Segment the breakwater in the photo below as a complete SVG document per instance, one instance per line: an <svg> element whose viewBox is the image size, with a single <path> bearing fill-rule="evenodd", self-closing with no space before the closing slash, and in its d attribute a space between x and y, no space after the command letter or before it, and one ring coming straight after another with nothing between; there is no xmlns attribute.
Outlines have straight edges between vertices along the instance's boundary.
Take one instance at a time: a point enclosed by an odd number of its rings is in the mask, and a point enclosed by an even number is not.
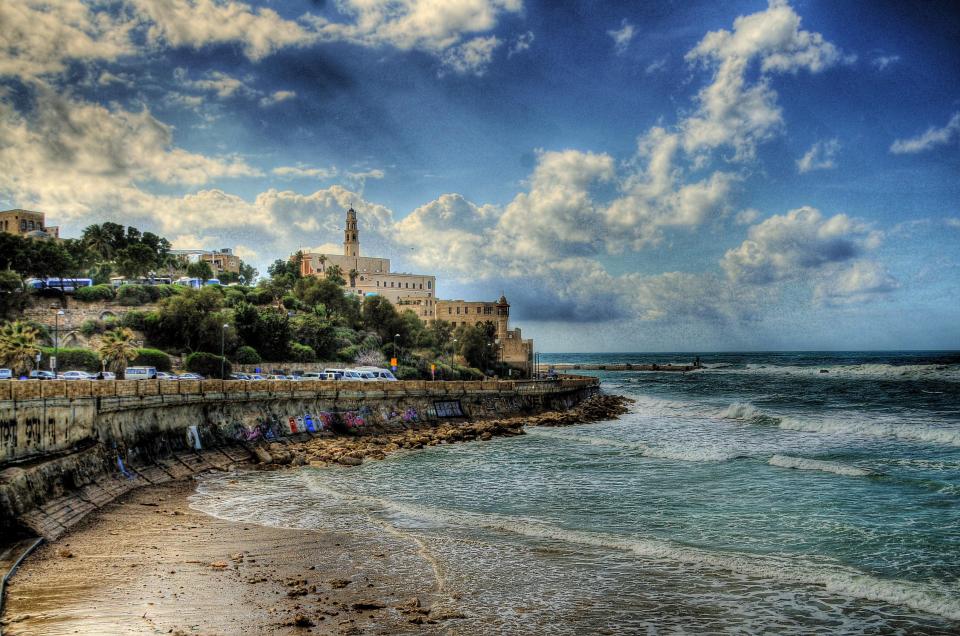
<svg viewBox="0 0 960 636"><path fill-rule="evenodd" d="M265 446L309 440L314 437L357 436L435 426L440 423L569 409L600 390L597 378L567 376L549 381L406 382L378 383L310 381L33 381L0 383L0 530L29 530L50 537L58 536L88 513L137 485L162 482L248 460Z"/></svg>

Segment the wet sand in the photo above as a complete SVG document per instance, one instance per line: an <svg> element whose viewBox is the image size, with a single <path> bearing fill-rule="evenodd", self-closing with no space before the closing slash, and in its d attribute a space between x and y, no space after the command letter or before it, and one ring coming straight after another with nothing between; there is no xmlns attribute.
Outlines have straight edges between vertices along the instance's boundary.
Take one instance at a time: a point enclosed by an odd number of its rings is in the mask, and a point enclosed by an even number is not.
<svg viewBox="0 0 960 636"><path fill-rule="evenodd" d="M382 542L340 533L274 528L222 520L190 509L187 499L196 486L192 480L139 489L93 514L59 540L42 546L24 562L8 589L3 618L4 635L65 634L419 634L444 633L456 622L457 602L443 595L429 559L416 555L417 547L384 534ZM403 558L405 567L394 569L392 560ZM417 564L411 577L410 562Z"/></svg>

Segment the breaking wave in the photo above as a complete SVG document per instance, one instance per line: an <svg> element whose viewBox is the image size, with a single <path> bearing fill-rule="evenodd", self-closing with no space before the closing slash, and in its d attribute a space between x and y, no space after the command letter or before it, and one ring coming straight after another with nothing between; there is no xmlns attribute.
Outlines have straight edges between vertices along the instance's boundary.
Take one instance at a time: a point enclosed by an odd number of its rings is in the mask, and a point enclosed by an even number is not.
<svg viewBox="0 0 960 636"><path fill-rule="evenodd" d="M602 437L586 436L556 432L551 430L534 427L526 428L528 435L565 441L594 446L622 449L636 452L645 457L693 462L720 462L747 457L743 453L711 449L698 449L694 448L676 449L657 447L652 447L643 443Z"/></svg>
<svg viewBox="0 0 960 636"><path fill-rule="evenodd" d="M852 379L907 380L932 380L954 382L960 382L960 365L950 364L900 365L880 364L834 365L815 366L809 365L798 366L753 363L737 368L727 365L705 366L704 370L708 372L752 374L772 374L809 377Z"/></svg>
<svg viewBox="0 0 960 636"><path fill-rule="evenodd" d="M369 496L345 494L315 481L312 488L340 499L442 525L459 525L511 533L537 539L550 540L628 552L638 557L674 564L681 563L724 570L738 574L761 577L791 584L818 586L833 594L898 605L960 621L960 595L956 589L948 589L932 584L878 578L828 560L813 562L801 558L711 551L662 539L573 530L527 518L449 510Z"/></svg>
<svg viewBox="0 0 960 636"><path fill-rule="evenodd" d="M773 466L792 469L820 471L832 473L846 476L865 477L877 475L878 473L868 470L835 462L783 455L778 454L771 457L768 463Z"/></svg>
<svg viewBox="0 0 960 636"><path fill-rule="evenodd" d="M855 435L864 435L874 437L893 437L910 441L955 446L960 446L960 431L935 427L919 424L905 424L890 422L847 421L837 420L801 420L788 417L779 419L779 425L782 429L802 432Z"/></svg>

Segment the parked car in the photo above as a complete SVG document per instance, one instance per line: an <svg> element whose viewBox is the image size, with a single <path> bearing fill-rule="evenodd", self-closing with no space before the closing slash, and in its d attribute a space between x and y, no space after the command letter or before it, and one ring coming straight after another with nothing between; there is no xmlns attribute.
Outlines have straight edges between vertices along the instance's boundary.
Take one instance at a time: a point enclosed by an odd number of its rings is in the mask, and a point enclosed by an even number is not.
<svg viewBox="0 0 960 636"><path fill-rule="evenodd" d="M59 378L65 380L87 380L92 379L93 376L89 373L84 371L74 370L70 370L64 372L59 375Z"/></svg>
<svg viewBox="0 0 960 636"><path fill-rule="evenodd" d="M114 380L117 378L116 377L115 373L107 371L103 371L105 372L102 372L102 379L107 380Z"/></svg>
<svg viewBox="0 0 960 636"><path fill-rule="evenodd" d="M321 372L310 371L304 373L299 376L299 379L304 380L315 380L324 379Z"/></svg>
<svg viewBox="0 0 960 636"><path fill-rule="evenodd" d="M346 369L340 379L344 381L367 381L368 379L364 377L361 373L355 370L351 369Z"/></svg>
<svg viewBox="0 0 960 636"><path fill-rule="evenodd" d="M201 374L187 372L188 373L183 373L179 374L178 379L183 380L201 380L206 379Z"/></svg>
<svg viewBox="0 0 960 636"><path fill-rule="evenodd" d="M375 380L384 381L397 381L397 378L393 375L391 371L382 368L365 366L363 367L357 367L355 370L373 375Z"/></svg>
<svg viewBox="0 0 960 636"><path fill-rule="evenodd" d="M0 380L8 380L13 378L13 374L11 369L4 368L0 368Z"/></svg>
<svg viewBox="0 0 960 636"><path fill-rule="evenodd" d="M322 373L329 374L333 374L334 377L331 379L339 380L343 378L344 369L338 368L325 368Z"/></svg>
<svg viewBox="0 0 960 636"><path fill-rule="evenodd" d="M124 374L124 377L129 380L138 380L157 379L157 371L155 367L151 366L134 366L132 367L127 367Z"/></svg>
<svg viewBox="0 0 960 636"><path fill-rule="evenodd" d="M158 371L155 377L160 380L175 380L180 379L176 375L168 372Z"/></svg>
<svg viewBox="0 0 960 636"><path fill-rule="evenodd" d="M55 375L52 371L38 370L34 370L30 372L29 377L30 379L45 380L49 380L56 379Z"/></svg>
<svg viewBox="0 0 960 636"><path fill-rule="evenodd" d="M247 380L251 379L250 376L244 373L236 372L232 372L227 379L236 380Z"/></svg>

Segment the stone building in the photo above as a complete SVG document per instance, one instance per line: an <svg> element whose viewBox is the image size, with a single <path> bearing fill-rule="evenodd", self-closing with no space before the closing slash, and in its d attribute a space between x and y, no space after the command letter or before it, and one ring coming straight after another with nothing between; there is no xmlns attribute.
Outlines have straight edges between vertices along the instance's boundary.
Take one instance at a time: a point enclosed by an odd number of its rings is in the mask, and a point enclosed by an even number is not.
<svg viewBox="0 0 960 636"><path fill-rule="evenodd" d="M509 314L510 306L503 294L497 302L453 300L437 300L435 319L450 322L454 327L474 325L491 321L496 327L496 341L498 348L498 359L528 375L532 369L533 354L534 348L532 339L523 339L520 328L509 329Z"/></svg>
<svg viewBox="0 0 960 636"><path fill-rule="evenodd" d="M206 250L192 249L184 250L172 249L168 253L180 259L184 266L188 264L200 261L204 261L209 263L215 275L227 272L238 274L240 273L241 260L238 256L234 255L231 248L222 248L218 250Z"/></svg>
<svg viewBox="0 0 960 636"><path fill-rule="evenodd" d="M362 297L370 295L379 295L386 298L401 310L409 309L426 321L432 320L435 313L436 279L433 275L391 272L389 259L361 256L359 233L355 211L351 208L347 211L342 254L304 253L300 272L304 276L325 276L328 269L337 265L346 281L349 293Z"/></svg>
<svg viewBox="0 0 960 636"><path fill-rule="evenodd" d="M0 212L0 231L25 237L45 239L59 239L59 226L47 226L45 220L45 213L20 209L13 209Z"/></svg>

